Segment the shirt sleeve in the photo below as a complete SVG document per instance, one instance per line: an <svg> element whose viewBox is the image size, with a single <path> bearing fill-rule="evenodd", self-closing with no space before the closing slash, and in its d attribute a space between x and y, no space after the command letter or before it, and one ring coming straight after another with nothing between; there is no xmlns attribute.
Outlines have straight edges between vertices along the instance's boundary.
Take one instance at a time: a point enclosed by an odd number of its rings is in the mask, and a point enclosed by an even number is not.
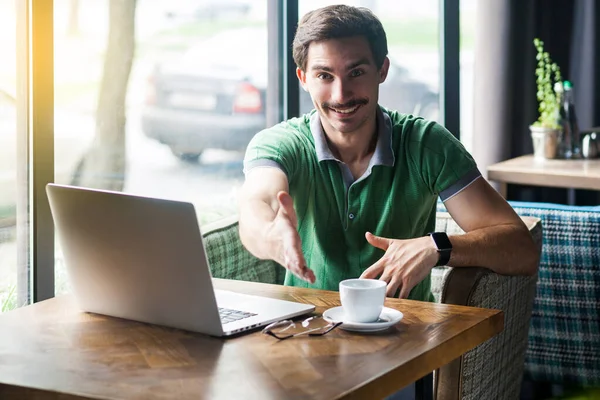
<svg viewBox="0 0 600 400"><path fill-rule="evenodd" d="M475 161L459 140L454 137L447 129L437 123L416 118L412 123L409 155L421 174L423 180L432 193L440 196L441 200L445 201L462 191L481 176Z"/></svg>
<svg viewBox="0 0 600 400"><path fill-rule="evenodd" d="M289 181L297 169L298 159L298 140L294 130L289 127L285 121L271 128L263 130L254 136L247 147L244 159L244 174L248 173L251 169L259 167L273 167L281 169L287 176Z"/></svg>

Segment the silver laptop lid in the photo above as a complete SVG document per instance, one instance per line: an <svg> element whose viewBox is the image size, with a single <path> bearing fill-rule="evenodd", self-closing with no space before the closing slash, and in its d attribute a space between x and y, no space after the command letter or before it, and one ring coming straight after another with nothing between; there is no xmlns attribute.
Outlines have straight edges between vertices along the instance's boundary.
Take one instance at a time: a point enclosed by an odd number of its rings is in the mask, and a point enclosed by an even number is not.
<svg viewBox="0 0 600 400"><path fill-rule="evenodd" d="M190 203L142 197L113 192L49 184L46 188L58 236L64 255L68 276L75 296L81 310L195 331L218 336L223 333L204 247L194 208Z"/></svg>

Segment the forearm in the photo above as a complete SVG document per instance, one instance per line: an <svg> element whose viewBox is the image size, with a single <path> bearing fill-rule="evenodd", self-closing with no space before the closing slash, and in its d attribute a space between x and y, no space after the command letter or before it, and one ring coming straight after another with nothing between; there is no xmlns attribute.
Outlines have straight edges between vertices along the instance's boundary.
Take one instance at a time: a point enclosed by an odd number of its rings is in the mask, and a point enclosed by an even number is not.
<svg viewBox="0 0 600 400"><path fill-rule="evenodd" d="M239 228L240 238L245 248L256 257L262 259L274 259L277 257L273 253L271 244L268 236L268 232L272 224L276 214L272 207L264 201L258 200L249 200L240 207Z"/></svg>
<svg viewBox="0 0 600 400"><path fill-rule="evenodd" d="M536 272L539 262L539 253L529 231L524 225L508 224L478 229L462 235L449 236L453 246L449 265L454 267L473 266L485 267L497 273L507 275L531 275Z"/></svg>

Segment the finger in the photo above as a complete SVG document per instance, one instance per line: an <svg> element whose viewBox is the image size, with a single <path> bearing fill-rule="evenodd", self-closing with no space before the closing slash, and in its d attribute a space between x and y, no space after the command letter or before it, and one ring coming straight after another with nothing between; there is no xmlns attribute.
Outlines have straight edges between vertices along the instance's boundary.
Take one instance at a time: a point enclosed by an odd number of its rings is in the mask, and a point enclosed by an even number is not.
<svg viewBox="0 0 600 400"><path fill-rule="evenodd" d="M316 277L313 271L305 265L303 271L303 279L307 281L312 284L314 284L316 280Z"/></svg>
<svg viewBox="0 0 600 400"><path fill-rule="evenodd" d="M413 288L408 285L406 285L401 287L401 292L400 290L399 298L404 299L408 298L409 294L412 289Z"/></svg>
<svg viewBox="0 0 600 400"><path fill-rule="evenodd" d="M384 268L380 275L379 280L385 281L387 283L391 282L391 281L394 277L393 272L388 268Z"/></svg>
<svg viewBox="0 0 600 400"><path fill-rule="evenodd" d="M304 273L302 265L303 265L303 259L295 251L291 250L284 254L284 267L287 269L300 279L304 279Z"/></svg>
<svg viewBox="0 0 600 400"><path fill-rule="evenodd" d="M301 254L298 256L297 254L294 262L289 264L292 266L292 271L297 277L310 283L314 283L316 279L314 272L309 268L308 268L303 255Z"/></svg>
<svg viewBox="0 0 600 400"><path fill-rule="evenodd" d="M370 232L366 232L365 236L367 240L372 246L376 247L385 251L387 251L388 248L390 243L390 239L385 238L374 235Z"/></svg>
<svg viewBox="0 0 600 400"><path fill-rule="evenodd" d="M284 253L285 258L286 256L286 261L290 266L295 267L304 264L304 257L302 252L301 241L297 232L291 228L287 231L283 239Z"/></svg>
<svg viewBox="0 0 600 400"><path fill-rule="evenodd" d="M304 264L302 264L302 261L298 262L293 262L289 261L291 262L286 263L286 268L291 272L297 277L312 284L316 281L315 273Z"/></svg>
<svg viewBox="0 0 600 400"><path fill-rule="evenodd" d="M399 287L401 287L402 282L400 278L393 277L387 285L386 294L387 297L394 297Z"/></svg>
<svg viewBox="0 0 600 400"><path fill-rule="evenodd" d="M359 278L362 279L376 279L383 271L385 267L385 263L383 259L383 258L376 262L362 273Z"/></svg>
<svg viewBox="0 0 600 400"><path fill-rule="evenodd" d="M309 281L307 280L309 279L305 278L305 273L303 269L298 262L297 262L289 260L285 263L286 270L287 269L294 275L298 278L304 280Z"/></svg>
<svg viewBox="0 0 600 400"><path fill-rule="evenodd" d="M299 278L314 284L316 278L313 271L308 268L301 247L301 239L296 231L292 231L285 241L284 260L284 266Z"/></svg>
<svg viewBox="0 0 600 400"><path fill-rule="evenodd" d="M279 191L277 197L279 203L280 211L289 218L293 226L297 228L297 218L293 204L293 201L291 197L288 192L283 191Z"/></svg>

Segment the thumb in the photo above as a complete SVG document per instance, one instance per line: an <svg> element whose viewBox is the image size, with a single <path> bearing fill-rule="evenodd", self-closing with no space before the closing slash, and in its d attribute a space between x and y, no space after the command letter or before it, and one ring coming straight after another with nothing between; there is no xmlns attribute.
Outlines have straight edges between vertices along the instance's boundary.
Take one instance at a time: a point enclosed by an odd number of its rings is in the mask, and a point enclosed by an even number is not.
<svg viewBox="0 0 600 400"><path fill-rule="evenodd" d="M368 231L365 235L365 236L369 244L382 250L387 251L388 248L390 243L390 240L386 238L377 236L369 232Z"/></svg>
<svg viewBox="0 0 600 400"><path fill-rule="evenodd" d="M293 204L293 200L289 193L283 191L277 192L277 199L279 203L279 211L288 217L292 223L294 227L297 227L297 219Z"/></svg>

